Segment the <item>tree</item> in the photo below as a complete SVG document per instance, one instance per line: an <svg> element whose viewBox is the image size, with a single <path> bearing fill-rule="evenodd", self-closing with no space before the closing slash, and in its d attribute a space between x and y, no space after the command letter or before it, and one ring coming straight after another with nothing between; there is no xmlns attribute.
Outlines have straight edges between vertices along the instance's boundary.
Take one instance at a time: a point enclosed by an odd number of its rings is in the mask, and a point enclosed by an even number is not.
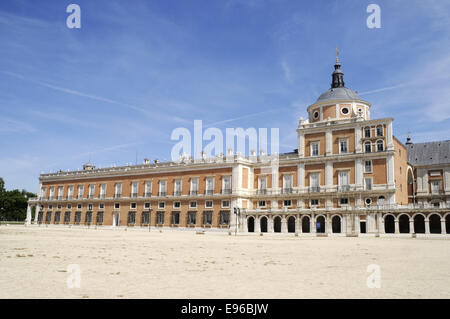
<svg viewBox="0 0 450 319"><path fill-rule="evenodd" d="M5 184L3 178L0 177L0 220L26 220L26 212L29 198L36 197L36 194L25 191L27 190L22 190L14 189L16 190L7 191L4 186Z"/></svg>

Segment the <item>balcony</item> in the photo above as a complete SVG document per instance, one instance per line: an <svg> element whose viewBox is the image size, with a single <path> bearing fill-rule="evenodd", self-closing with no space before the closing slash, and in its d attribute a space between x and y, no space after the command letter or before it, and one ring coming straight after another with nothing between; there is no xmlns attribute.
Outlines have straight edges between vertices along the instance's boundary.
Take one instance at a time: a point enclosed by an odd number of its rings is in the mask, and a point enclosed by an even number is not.
<svg viewBox="0 0 450 319"><path fill-rule="evenodd" d="M180 191L174 191L174 194L172 195L177 196L181 196L182 194L182 192Z"/></svg>
<svg viewBox="0 0 450 319"><path fill-rule="evenodd" d="M267 193L267 189L263 188L265 189L258 189L257 192L258 195L266 195Z"/></svg>
<svg viewBox="0 0 450 319"><path fill-rule="evenodd" d="M442 195L446 193L442 190L436 190L432 189L430 194L433 195Z"/></svg>
<svg viewBox="0 0 450 319"><path fill-rule="evenodd" d="M150 192L146 192L145 194L144 192L144 197L151 197L151 193Z"/></svg>
<svg viewBox="0 0 450 319"><path fill-rule="evenodd" d="M133 193L132 192L130 196L133 198L137 198L138 197L138 193L136 192Z"/></svg>
<svg viewBox="0 0 450 319"><path fill-rule="evenodd" d="M232 192L232 190L230 189L222 189L222 194L231 194Z"/></svg>
<svg viewBox="0 0 450 319"><path fill-rule="evenodd" d="M48 200L54 200L54 196L49 196Z"/></svg>
<svg viewBox="0 0 450 319"><path fill-rule="evenodd" d="M198 194L198 190L191 190L190 193L191 196L197 196Z"/></svg>
<svg viewBox="0 0 450 319"><path fill-rule="evenodd" d="M320 192L321 188L320 186L310 186L309 188L309 192L312 193L316 193Z"/></svg>
<svg viewBox="0 0 450 319"><path fill-rule="evenodd" d="M116 193L115 195L114 193L114 198L121 198L121 193Z"/></svg>
<svg viewBox="0 0 450 319"><path fill-rule="evenodd" d="M282 191L283 194L291 194L293 193L293 189L291 188L283 188Z"/></svg>
<svg viewBox="0 0 450 319"><path fill-rule="evenodd" d="M205 193L205 195L213 195L214 194L214 190L206 190Z"/></svg>
<svg viewBox="0 0 450 319"><path fill-rule="evenodd" d="M158 192L158 196L166 196L166 192L165 191L163 192Z"/></svg>
<svg viewBox="0 0 450 319"><path fill-rule="evenodd" d="M339 185L338 188L338 192L346 192L350 191L350 185Z"/></svg>
<svg viewBox="0 0 450 319"><path fill-rule="evenodd" d="M63 196L58 196L57 199L59 200L63 200Z"/></svg>
<svg viewBox="0 0 450 319"><path fill-rule="evenodd" d="M106 195L104 194L100 194L99 198L101 199L105 199L106 197Z"/></svg>
<svg viewBox="0 0 450 319"><path fill-rule="evenodd" d="M73 195L69 195L67 198L67 200L72 200L73 199Z"/></svg>
<svg viewBox="0 0 450 319"><path fill-rule="evenodd" d="M89 194L88 197L88 199L93 199L94 197L94 195L93 194Z"/></svg>

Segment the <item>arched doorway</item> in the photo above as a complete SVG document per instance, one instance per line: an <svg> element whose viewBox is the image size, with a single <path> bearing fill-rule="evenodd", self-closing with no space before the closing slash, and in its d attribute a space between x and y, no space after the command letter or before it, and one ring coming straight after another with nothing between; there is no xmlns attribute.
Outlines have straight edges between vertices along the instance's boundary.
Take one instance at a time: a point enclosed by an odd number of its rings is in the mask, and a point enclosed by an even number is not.
<svg viewBox="0 0 450 319"><path fill-rule="evenodd" d="M247 220L247 224L248 232L254 232L254 217L249 217Z"/></svg>
<svg viewBox="0 0 450 319"><path fill-rule="evenodd" d="M303 217L301 221L302 221L302 233L310 233L310 218L308 216L304 216L306 217Z"/></svg>
<svg viewBox="0 0 450 319"><path fill-rule="evenodd" d="M318 216L316 220L316 227L317 233L325 233L325 220L324 216Z"/></svg>
<svg viewBox="0 0 450 319"><path fill-rule="evenodd" d="M429 221L430 233L435 233L440 234L441 232L441 219L440 215L436 214L432 214L434 215L429 216Z"/></svg>
<svg viewBox="0 0 450 319"><path fill-rule="evenodd" d="M261 232L267 232L267 217L263 216L262 218L261 216L260 223L260 228Z"/></svg>
<svg viewBox="0 0 450 319"><path fill-rule="evenodd" d="M405 214L404 214L399 217L399 232L402 233L410 233L410 229L409 216Z"/></svg>
<svg viewBox="0 0 450 319"><path fill-rule="evenodd" d="M385 226L385 233L395 233L395 221L394 216L390 215L386 215L385 218L384 222Z"/></svg>
<svg viewBox="0 0 450 319"><path fill-rule="evenodd" d="M450 234L450 214L446 215L445 221L446 227L446 233L449 234Z"/></svg>
<svg viewBox="0 0 450 319"><path fill-rule="evenodd" d="M281 232L281 218L278 216L277 215L274 219L274 232Z"/></svg>
<svg viewBox="0 0 450 319"><path fill-rule="evenodd" d="M288 219L288 232L290 233L294 233L296 229L295 229L296 227L295 222L296 220L294 216L290 216Z"/></svg>
<svg viewBox="0 0 450 319"><path fill-rule="evenodd" d="M414 217L414 232L417 233L425 233L425 219L423 215L419 214Z"/></svg>
<svg viewBox="0 0 450 319"><path fill-rule="evenodd" d="M335 233L341 233L341 220L340 216L334 216L332 219L332 232Z"/></svg>

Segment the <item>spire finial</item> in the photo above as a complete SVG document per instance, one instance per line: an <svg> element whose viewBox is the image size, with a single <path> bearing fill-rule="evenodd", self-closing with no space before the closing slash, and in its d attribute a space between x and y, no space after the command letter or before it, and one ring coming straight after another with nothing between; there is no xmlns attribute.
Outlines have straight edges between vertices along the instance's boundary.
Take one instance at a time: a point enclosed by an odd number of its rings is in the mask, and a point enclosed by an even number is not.
<svg viewBox="0 0 450 319"><path fill-rule="evenodd" d="M338 47L336 47L336 64L339 64L338 56L339 52L338 51Z"/></svg>

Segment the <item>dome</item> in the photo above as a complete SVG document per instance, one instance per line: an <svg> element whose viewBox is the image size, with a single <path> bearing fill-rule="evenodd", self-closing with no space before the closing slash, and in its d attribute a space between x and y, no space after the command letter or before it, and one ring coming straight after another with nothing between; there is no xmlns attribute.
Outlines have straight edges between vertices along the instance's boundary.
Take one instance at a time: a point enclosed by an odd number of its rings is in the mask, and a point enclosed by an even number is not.
<svg viewBox="0 0 450 319"><path fill-rule="evenodd" d="M357 92L345 87L337 87L335 88L331 88L321 94L315 103L328 100L361 100L360 96L357 93Z"/></svg>

